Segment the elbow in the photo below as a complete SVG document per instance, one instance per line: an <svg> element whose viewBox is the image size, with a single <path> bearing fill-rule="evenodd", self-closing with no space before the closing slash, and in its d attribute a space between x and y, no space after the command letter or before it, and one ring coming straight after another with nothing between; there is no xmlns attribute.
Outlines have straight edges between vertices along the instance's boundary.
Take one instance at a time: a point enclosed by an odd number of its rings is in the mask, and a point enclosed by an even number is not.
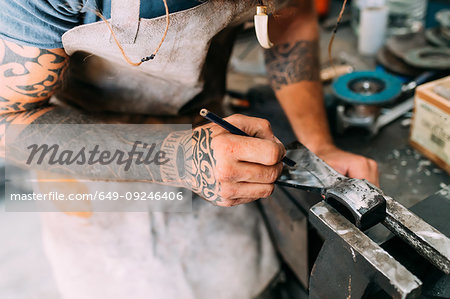
<svg viewBox="0 0 450 299"><path fill-rule="evenodd" d="M317 40L319 35L317 15L314 10L305 10L305 8L299 7L288 7L280 10L270 17L269 22L269 34L271 41L275 44L281 44L298 40Z"/></svg>

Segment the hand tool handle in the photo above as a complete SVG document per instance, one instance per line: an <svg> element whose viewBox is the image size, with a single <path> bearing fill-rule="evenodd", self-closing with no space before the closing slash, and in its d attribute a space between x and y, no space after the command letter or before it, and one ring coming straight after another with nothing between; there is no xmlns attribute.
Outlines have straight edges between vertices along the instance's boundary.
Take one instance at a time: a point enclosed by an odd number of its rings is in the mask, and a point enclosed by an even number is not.
<svg viewBox="0 0 450 299"><path fill-rule="evenodd" d="M409 82L402 87L402 91L404 92L413 91L418 86L425 83L435 76L437 73L438 72L428 71L426 72L425 72L420 75L413 80Z"/></svg>
<svg viewBox="0 0 450 299"><path fill-rule="evenodd" d="M206 109L202 109L200 112L200 115L212 122L220 126L228 131L233 134L242 136L251 137L246 133L233 125L226 121L222 118L211 112ZM282 161L287 165L291 167L295 166L296 164L294 161L286 157L283 157Z"/></svg>

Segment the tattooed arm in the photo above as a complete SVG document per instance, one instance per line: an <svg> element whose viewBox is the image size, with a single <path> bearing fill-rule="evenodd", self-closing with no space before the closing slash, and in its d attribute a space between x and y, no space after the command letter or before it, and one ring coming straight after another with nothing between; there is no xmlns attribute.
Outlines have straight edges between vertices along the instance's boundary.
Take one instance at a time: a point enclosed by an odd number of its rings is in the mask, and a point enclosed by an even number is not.
<svg viewBox="0 0 450 299"><path fill-rule="evenodd" d="M124 152L131 149L135 141L149 141L157 145L156 151L163 150L173 162L161 165L152 164L147 167L134 164L128 171L124 171L124 165L110 164L106 167L98 164L84 166L77 170L76 175L100 179L147 181L187 187L215 204L223 206L231 206L252 201L259 198L269 196L273 189L273 184L281 172L282 165L281 160L285 153L284 148L274 136L267 121L238 115L232 116L228 120L258 139L233 135L215 124L203 126L191 131L161 131L144 132L137 130L118 132L105 129L98 125L87 134L82 135L69 127L52 128L53 132L50 136L35 126L28 124L94 124L99 122L96 118L78 110L49 104L49 99L61 83L68 59L63 49L48 50L21 46L14 43L0 40L0 137L4 144L5 129L12 124L26 124L25 129L13 142L8 139L8 146L14 147L13 154L17 161L26 161L20 158L27 145L43 140L48 144L64 144L66 148L75 149L81 145L92 145L93 141L101 147L120 150ZM58 167L59 172L73 174L73 169ZM178 161L182 152L182 164ZM47 169L45 164L39 169Z"/></svg>
<svg viewBox="0 0 450 299"><path fill-rule="evenodd" d="M238 127L253 137L249 137L233 135L221 127L215 124L210 124L195 130L193 136L194 153L193 158L193 165L197 165L197 169L190 176L194 191L200 194L206 199L220 206L232 206L251 202L257 199L270 196L274 188L274 183L280 175L283 167L281 160L285 154L285 148L274 135L267 120L239 115L233 115L225 119L229 122Z"/></svg>
<svg viewBox="0 0 450 299"><path fill-rule="evenodd" d="M299 140L314 151L323 144L332 144L332 140L328 129L319 74L318 24L316 18L313 1L295 0L289 6L278 11L275 16L270 19L269 32L274 47L266 51L266 65L271 84L292 125Z"/></svg>
<svg viewBox="0 0 450 299"><path fill-rule="evenodd" d="M318 24L313 0L293 0L289 6L280 10L270 19L269 28L269 35L275 46L265 52L266 66L271 84L298 138L302 143L321 157L338 171L349 176L359 178L365 178L376 184L378 183L378 172L376 162L370 159L339 150L334 144L328 127L319 73Z"/></svg>
<svg viewBox="0 0 450 299"><path fill-rule="evenodd" d="M2 130L10 123L19 123L24 124L31 123L40 116L48 112L52 109L48 104L48 100L58 87L67 64L67 57L63 49L56 49L48 50L31 47L24 47L11 42L5 41L0 39L0 110Z"/></svg>

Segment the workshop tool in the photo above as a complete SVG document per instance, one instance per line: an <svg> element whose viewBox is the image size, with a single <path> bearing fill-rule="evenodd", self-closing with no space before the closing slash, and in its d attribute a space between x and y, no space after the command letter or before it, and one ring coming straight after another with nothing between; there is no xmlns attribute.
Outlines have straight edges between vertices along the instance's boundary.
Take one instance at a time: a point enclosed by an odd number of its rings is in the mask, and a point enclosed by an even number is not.
<svg viewBox="0 0 450 299"><path fill-rule="evenodd" d="M450 274L450 240L409 211L397 202L384 195L382 191L365 180L350 179L338 173L304 146L299 143L296 149L288 150L287 156L297 163L295 168L285 168L283 173L278 182L283 185L310 191L320 192L325 196L325 200L343 215L348 217L350 212L354 219L349 219L359 228L363 230L381 222L389 229L419 251L437 267L446 273ZM347 212L342 208L348 208Z"/></svg>
<svg viewBox="0 0 450 299"><path fill-rule="evenodd" d="M333 84L333 92L339 99L346 102L346 103L360 105L380 105L388 103L398 97L402 90L402 84L401 80L394 76L387 73L375 71L358 71L339 77Z"/></svg>
<svg viewBox="0 0 450 299"><path fill-rule="evenodd" d="M301 144L297 143L294 150L288 150L287 156L297 163L295 168L285 168L282 175L278 181L279 184L286 186L314 192L319 192L325 196L325 203L319 203L310 210L311 221L325 222L330 229L333 224L346 227L336 227L335 231L342 237L348 234L348 229L353 232L359 231L358 235L362 238L367 238L362 231L380 222L393 233L399 237L435 266L446 274L450 274L450 240L444 235L400 204L388 196L384 195L382 191L365 180L351 179L341 175ZM359 252L370 259L377 255L376 252ZM329 215L337 221L327 221L325 215ZM353 233L349 237L356 241L357 236ZM340 217L346 217L350 222L343 221ZM386 261L387 257L377 261ZM355 226L350 225L351 221Z"/></svg>
<svg viewBox="0 0 450 299"><path fill-rule="evenodd" d="M246 133L233 125L226 121L222 118L211 112L206 109L202 109L200 112L200 115L205 118L214 123L220 126L228 131L233 134L242 136L251 137ZM290 159L287 157L283 157L282 162L291 167L295 166L295 162Z"/></svg>
<svg viewBox="0 0 450 299"><path fill-rule="evenodd" d="M329 205L324 202L319 203L310 209L309 220L318 231L325 241L316 260L310 277L309 288L309 298L420 298L447 298L450 293L448 274L448 254L450 243L448 237L449 231L445 229L445 224L439 226L446 231L447 236L443 234L414 214L390 198L386 198L388 203L388 216L383 224L391 230L396 236L382 244L377 244L366 235L351 224L341 215ZM448 211L449 193L445 195L436 195L441 197L441 202L427 210L434 217L438 214L445 218L445 211ZM426 259L435 265L437 269L420 257L427 255ZM435 209L444 209L444 213L439 213ZM401 222L401 225L392 225L392 222ZM440 260L442 254L446 254L445 260ZM406 247L403 241L410 245ZM447 265L443 267L438 265Z"/></svg>
<svg viewBox="0 0 450 299"><path fill-rule="evenodd" d="M323 83L325 83L345 74L351 73L354 70L352 66L347 64L335 64L337 65L322 67L320 73L320 78Z"/></svg>
<svg viewBox="0 0 450 299"><path fill-rule="evenodd" d="M335 95L340 101L337 107L337 131L342 134L346 128L353 127L359 127L366 128L373 135L377 134L379 129L393 121L413 108L413 99L409 99L393 104L398 98L412 95L413 90L419 85L427 81L436 74L432 72L425 72L414 80L404 84L396 77L387 73L379 71L358 71L342 76L333 82L332 88Z"/></svg>
<svg viewBox="0 0 450 299"><path fill-rule="evenodd" d="M300 189L279 186L271 199L261 201L262 211L272 237L280 255L304 287L309 290L308 298L326 298L341 299L356 298L375 298L379 299L396 298L417 298L421 295L434 295L426 298L450 298L450 276L419 255L419 251L440 252L449 248L450 227L447 220L450 210L450 190L441 193L446 197L432 207L428 207L426 215L412 208L413 212L426 219L427 223L407 209L396 209L396 203L386 209L403 227L397 234L405 231L416 239L405 242L395 234L387 235L381 239L374 235L374 231L385 230L383 224L364 232L353 224L320 196ZM435 264L441 264L432 252L430 255ZM417 242L418 247L424 245L421 251L409 245ZM387 204L393 202L392 198L386 197ZM428 244L427 237L437 244ZM306 298L301 295L295 298Z"/></svg>
<svg viewBox="0 0 450 299"><path fill-rule="evenodd" d="M365 298L378 288L384 291L391 298L415 298L420 294L422 282L404 266L365 234L325 202L320 202L310 209L309 218L310 222L319 232L324 241L323 245L316 259L310 276L309 287L309 298Z"/></svg>
<svg viewBox="0 0 450 299"><path fill-rule="evenodd" d="M340 174L333 169L305 147L299 144L297 149L288 151L288 156L297 163L295 167L285 168L277 183L279 185L287 186L318 193L324 196L326 201L331 204L350 219L357 227L363 230L367 229L383 220L386 215L386 203L383 193L376 187L366 180L350 179Z"/></svg>

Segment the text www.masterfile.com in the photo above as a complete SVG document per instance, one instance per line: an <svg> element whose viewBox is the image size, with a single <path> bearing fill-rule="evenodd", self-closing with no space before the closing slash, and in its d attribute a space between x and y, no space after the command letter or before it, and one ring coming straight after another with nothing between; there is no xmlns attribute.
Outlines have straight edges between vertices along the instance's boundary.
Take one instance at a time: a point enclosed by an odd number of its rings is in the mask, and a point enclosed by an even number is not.
<svg viewBox="0 0 450 299"><path fill-rule="evenodd" d="M180 201L184 199L184 192L132 192L126 192L122 193L118 192L112 192L96 191L92 193L63 193L55 191L44 193L38 193L34 192L30 193L11 193L9 197L10 201L116 201L120 200L135 201Z"/></svg>

